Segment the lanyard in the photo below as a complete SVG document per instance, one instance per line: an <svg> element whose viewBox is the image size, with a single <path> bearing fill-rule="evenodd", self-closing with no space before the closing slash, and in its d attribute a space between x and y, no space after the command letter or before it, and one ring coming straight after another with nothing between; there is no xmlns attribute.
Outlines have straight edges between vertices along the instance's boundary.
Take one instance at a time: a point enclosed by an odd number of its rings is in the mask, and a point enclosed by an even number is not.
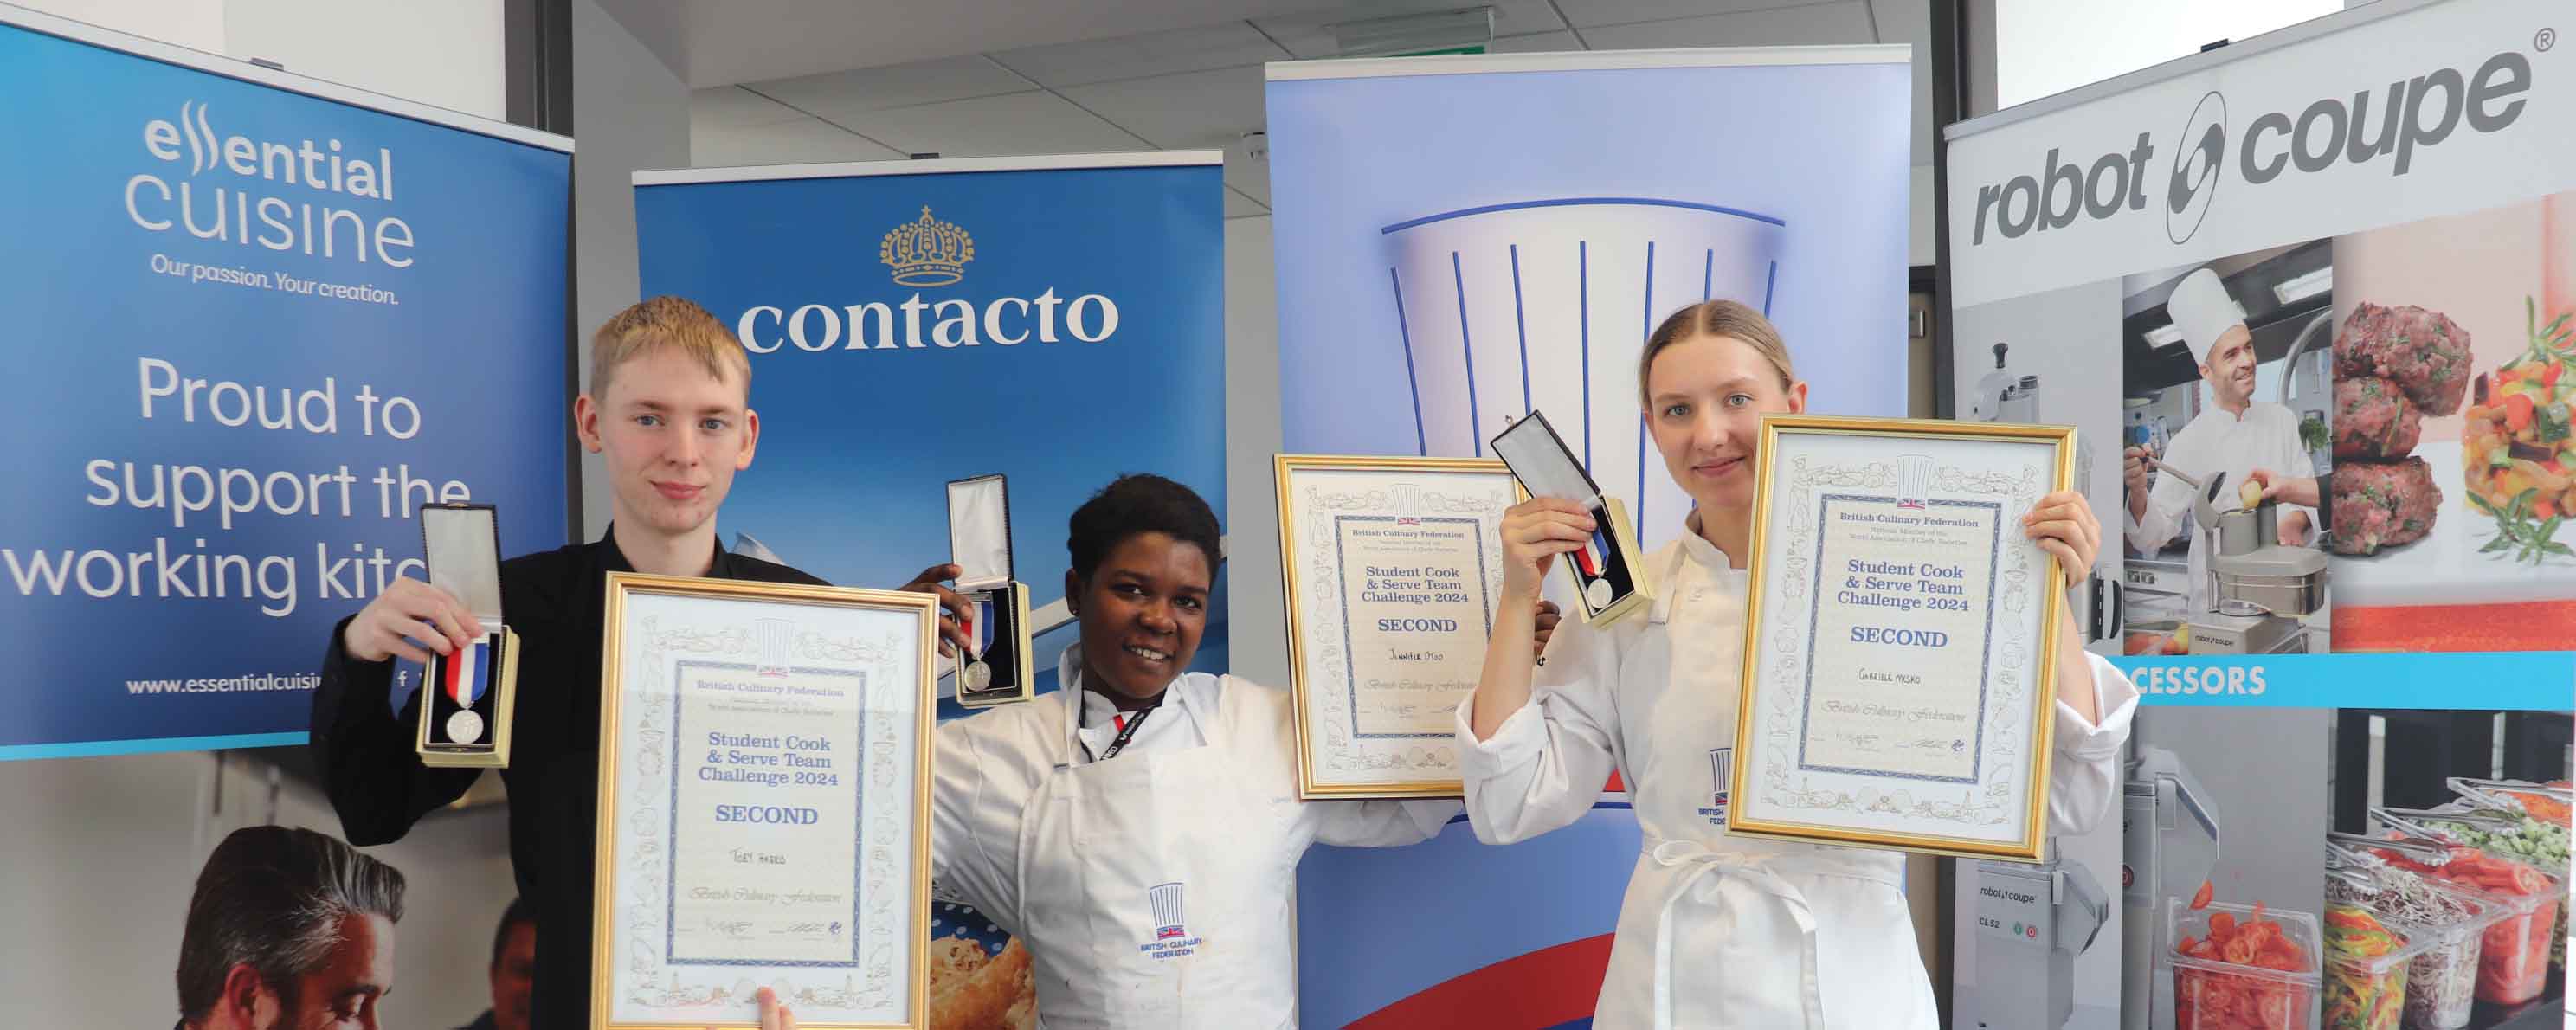
<svg viewBox="0 0 2576 1030"><path fill-rule="evenodd" d="M1132 713L1124 722L1119 731L1108 746L1097 757L1093 757L1087 742L1080 741L1079 732L1076 739L1082 744L1087 761L1103 762L1115 757L1129 744L1146 718L1155 709L1144 709ZM1087 705L1078 720L1078 729L1087 727Z"/></svg>

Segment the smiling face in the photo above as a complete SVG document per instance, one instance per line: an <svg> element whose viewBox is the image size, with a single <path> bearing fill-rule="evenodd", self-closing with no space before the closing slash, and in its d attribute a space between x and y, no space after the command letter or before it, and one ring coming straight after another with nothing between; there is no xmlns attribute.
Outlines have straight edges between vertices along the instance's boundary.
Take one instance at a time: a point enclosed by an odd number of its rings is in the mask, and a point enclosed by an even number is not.
<svg viewBox="0 0 2576 1030"><path fill-rule="evenodd" d="M584 447L604 457L611 479L613 516L618 523L677 538L711 524L736 472L751 465L758 436L758 416L747 407L747 379L738 375L715 376L704 364L676 347L663 346L635 356L619 367L597 398L586 394L576 402L576 419Z"/></svg>
<svg viewBox="0 0 2576 1030"><path fill-rule="evenodd" d="M2211 347L2207 361L2200 366L2202 374L2222 404L2232 407L2241 405L2251 397L2255 389L2257 357L2250 331L2240 324L2227 329Z"/></svg>
<svg viewBox="0 0 2576 1030"><path fill-rule="evenodd" d="M1067 597L1076 598L1085 685L1131 700L1144 701L1157 697L1191 663L1205 628L1213 574L1212 561L1200 546L1158 530L1129 535L1112 547L1087 579L1067 571Z"/></svg>
<svg viewBox="0 0 2576 1030"><path fill-rule="evenodd" d="M1767 413L1796 413L1804 411L1807 388L1804 382L1785 382L1779 369L1746 342L1733 337L1701 334L1687 337L1657 352L1646 374L1647 418L1654 440L1670 474L1703 511L1749 510L1755 497L1754 465L1760 438L1760 418Z"/></svg>

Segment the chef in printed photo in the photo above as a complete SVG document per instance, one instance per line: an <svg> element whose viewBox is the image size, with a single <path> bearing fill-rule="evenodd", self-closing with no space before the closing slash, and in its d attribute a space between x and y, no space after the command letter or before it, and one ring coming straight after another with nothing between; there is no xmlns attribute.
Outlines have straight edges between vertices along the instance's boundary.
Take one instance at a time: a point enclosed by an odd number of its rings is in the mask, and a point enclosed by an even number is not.
<svg viewBox="0 0 2576 1030"><path fill-rule="evenodd" d="M2216 401L2175 435L2162 456L2134 445L2125 451L2126 539L2139 552L2152 555L2178 534L2193 529L2194 488L2178 476L2149 477L2151 470L2163 465L2208 485L2212 475L2225 474L2228 491L2218 502L2222 508L2233 507L2233 490L2257 467L2288 477L2314 477L2316 470L2299 434L2299 415L2280 403L2255 400L2257 356L2243 307L2229 294L2215 271L2203 266L2178 282L2166 306ZM2195 531L2189 538L2189 611L2207 611L2211 605L2202 535ZM2312 508L2284 504L2277 532L2283 545L2306 546L2315 523Z"/></svg>
<svg viewBox="0 0 2576 1030"><path fill-rule="evenodd" d="M314 1030L338 1027L377 1028L377 1002L393 985L395 926L403 916L405 883L402 873L334 838L305 829L255 825L231 832L209 855L198 876L183 928L176 978L180 1018L174 1030Z"/></svg>

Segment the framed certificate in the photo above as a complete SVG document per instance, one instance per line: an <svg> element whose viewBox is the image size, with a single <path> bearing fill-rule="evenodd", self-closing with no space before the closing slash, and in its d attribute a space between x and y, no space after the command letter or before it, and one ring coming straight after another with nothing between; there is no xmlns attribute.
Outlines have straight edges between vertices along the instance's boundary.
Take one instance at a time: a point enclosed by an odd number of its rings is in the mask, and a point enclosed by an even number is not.
<svg viewBox="0 0 2576 1030"><path fill-rule="evenodd" d="M2073 428L1942 421L1770 416L1763 419L1739 714L1731 764L1728 828L1731 833L1982 858L2038 861L2043 849L2063 572L2022 530L2020 520L2046 493L2069 488Z"/></svg>
<svg viewBox="0 0 2576 1030"><path fill-rule="evenodd" d="M1506 466L1494 460L1279 455L1276 460L1281 555L1297 716L1301 797L1455 797L1463 792L1454 749L1454 708L1478 681L1503 570L1498 523L1520 495Z"/></svg>
<svg viewBox="0 0 2576 1030"><path fill-rule="evenodd" d="M755 1027L757 989L770 986L808 1028L926 1028L929 804L936 600L928 594L612 573L607 584L591 1029Z"/></svg>

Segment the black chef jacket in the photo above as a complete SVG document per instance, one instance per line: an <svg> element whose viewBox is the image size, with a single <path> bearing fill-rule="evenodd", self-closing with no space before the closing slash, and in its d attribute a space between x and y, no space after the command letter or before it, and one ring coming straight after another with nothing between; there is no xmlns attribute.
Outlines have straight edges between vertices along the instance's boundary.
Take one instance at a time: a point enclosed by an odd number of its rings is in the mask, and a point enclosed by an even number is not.
<svg viewBox="0 0 2576 1030"><path fill-rule="evenodd" d="M533 909L536 935L532 1025L553 1028L588 1027L605 578L610 571L634 571L613 542L613 531L598 541L514 558L500 568L504 615L520 639L513 750L509 767L501 771L509 799L510 844L518 892ZM398 841L421 816L459 798L481 773L477 768L428 768L418 759L415 736L421 691L395 716L388 708L393 662L363 662L348 657L342 646L345 618L332 631L312 710L311 747L348 842L363 846ZM709 578L809 584L824 582L797 570L717 549Z"/></svg>

